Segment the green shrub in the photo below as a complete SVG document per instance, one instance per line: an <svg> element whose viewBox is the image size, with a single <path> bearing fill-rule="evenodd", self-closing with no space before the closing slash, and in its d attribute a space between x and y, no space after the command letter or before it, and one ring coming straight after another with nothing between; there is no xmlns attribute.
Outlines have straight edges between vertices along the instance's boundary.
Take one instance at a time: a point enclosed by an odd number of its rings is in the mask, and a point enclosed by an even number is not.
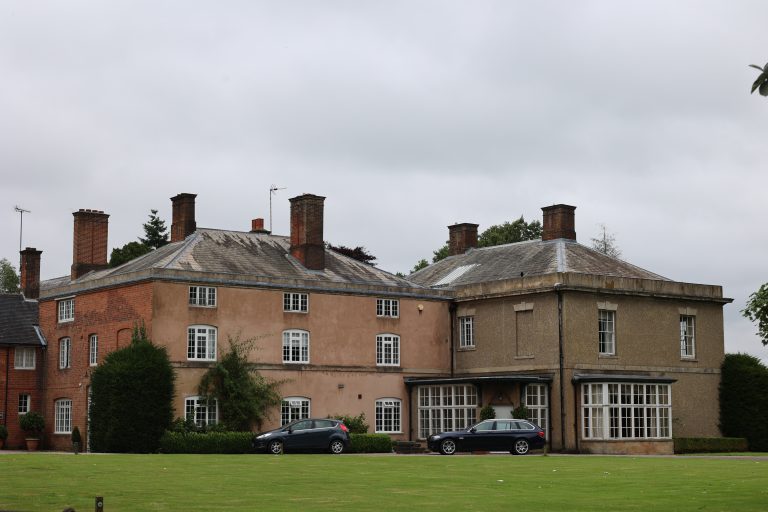
<svg viewBox="0 0 768 512"><path fill-rule="evenodd" d="M390 437L386 434L350 434L350 445L348 451L351 453L390 453L393 447L393 443Z"/></svg>
<svg viewBox="0 0 768 512"><path fill-rule="evenodd" d="M720 429L725 437L742 437L748 440L750 451L768 451L768 395L765 391L768 387L768 368L756 357L745 354L726 354L722 367L721 382L719 390L720 406Z"/></svg>
<svg viewBox="0 0 768 512"><path fill-rule="evenodd" d="M8 436L8 431L6 426L4 425L0 425L0 440L6 440Z"/></svg>
<svg viewBox="0 0 768 512"><path fill-rule="evenodd" d="M241 454L253 452L252 446L253 432L218 432L198 433L194 432L186 433L167 431L160 440L160 452L164 453L209 454Z"/></svg>
<svg viewBox="0 0 768 512"><path fill-rule="evenodd" d="M741 452L748 451L748 441L744 438L674 438L674 453L695 453L718 452Z"/></svg>
<svg viewBox="0 0 768 512"><path fill-rule="evenodd" d="M369 427L365 420L365 413L361 413L357 416L352 416L336 414L329 416L329 418L341 420L348 427L350 434L364 434L368 433Z"/></svg>
<svg viewBox="0 0 768 512"><path fill-rule="evenodd" d="M521 405L513 409L513 418L518 419L528 419L528 410L526 406L522 404Z"/></svg>
<svg viewBox="0 0 768 512"><path fill-rule="evenodd" d="M44 418L40 413L33 411L20 415L19 421L21 429L31 436L37 437L44 431L45 425Z"/></svg>
<svg viewBox="0 0 768 512"><path fill-rule="evenodd" d="M74 443L78 443L78 444L82 442L81 434L78 427L76 426L72 429L71 436L71 441L74 445Z"/></svg>
<svg viewBox="0 0 768 512"><path fill-rule="evenodd" d="M496 419L496 414L495 410L492 405L488 404L481 409L479 414L479 418L481 421L489 419Z"/></svg>

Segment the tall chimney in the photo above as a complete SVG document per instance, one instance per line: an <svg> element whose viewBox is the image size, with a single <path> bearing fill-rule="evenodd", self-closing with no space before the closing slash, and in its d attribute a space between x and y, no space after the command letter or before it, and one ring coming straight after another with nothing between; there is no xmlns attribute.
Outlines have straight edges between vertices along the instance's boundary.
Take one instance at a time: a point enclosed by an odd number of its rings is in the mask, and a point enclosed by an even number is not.
<svg viewBox="0 0 768 512"><path fill-rule="evenodd" d="M291 255L301 262L306 268L314 270L322 270L325 266L325 256L323 236L323 223L324 197L308 194L304 194L290 199L291 207L291 245L290 249Z"/></svg>
<svg viewBox="0 0 768 512"><path fill-rule="evenodd" d="M82 209L73 213L74 219L73 248L73 263L71 269L71 278L76 279L90 271L103 269L108 267L107 257L108 229L108 215L102 211L86 209Z"/></svg>
<svg viewBox="0 0 768 512"><path fill-rule="evenodd" d="M28 247L21 252L21 267L20 272L21 290L25 298L30 299L35 299L39 298L40 282L40 269L41 255L42 251L37 250L33 248Z"/></svg>
<svg viewBox="0 0 768 512"><path fill-rule="evenodd" d="M563 204L559 204L546 207L542 207L543 215L543 226L542 241L558 239L565 239L576 240L575 223L575 208L577 207Z"/></svg>
<svg viewBox="0 0 768 512"><path fill-rule="evenodd" d="M171 198L172 204L171 242L183 241L189 235L195 232L196 228L195 213L195 202L196 194L186 193L181 193Z"/></svg>
<svg viewBox="0 0 768 512"><path fill-rule="evenodd" d="M477 232L479 224L464 223L448 226L449 232L449 256L464 254L468 249L477 247L478 241L478 237Z"/></svg>

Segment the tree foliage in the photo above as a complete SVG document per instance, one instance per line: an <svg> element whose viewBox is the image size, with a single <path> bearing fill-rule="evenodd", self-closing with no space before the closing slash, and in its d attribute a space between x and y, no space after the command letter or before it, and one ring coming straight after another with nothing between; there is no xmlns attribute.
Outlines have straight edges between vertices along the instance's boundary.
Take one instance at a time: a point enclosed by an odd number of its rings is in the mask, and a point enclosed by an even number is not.
<svg viewBox="0 0 768 512"><path fill-rule="evenodd" d="M146 238L139 238L141 243L153 249L159 248L169 243L167 230L165 222L157 216L158 210L152 208L149 217L149 221L143 224L144 233Z"/></svg>
<svg viewBox="0 0 768 512"><path fill-rule="evenodd" d="M721 370L721 382L719 390L720 406L720 428L723 435L727 437L742 437L748 440L750 451L768 451L768 395L765 391L768 387L768 368L760 362L758 358L745 354L726 354Z"/></svg>
<svg viewBox="0 0 768 512"><path fill-rule="evenodd" d="M412 273L422 269L428 266L429 264L427 260L426 259L422 259L416 263L411 272Z"/></svg>
<svg viewBox="0 0 768 512"><path fill-rule="evenodd" d="M0 259L0 293L18 293L20 289L19 287L20 281L19 275L18 275L14 266L6 258Z"/></svg>
<svg viewBox="0 0 768 512"><path fill-rule="evenodd" d="M198 394L209 402L216 399L220 413L220 422L225 429L235 431L249 431L253 425L259 426L266 415L269 407L281 404L281 397L277 390L280 382L269 381L258 373L254 365L248 362L248 355L254 349L255 339L242 340L238 338L229 338L229 349L214 366L207 371L202 378L198 388Z"/></svg>
<svg viewBox="0 0 768 512"><path fill-rule="evenodd" d="M377 258L368 252L365 247L359 246L354 248L350 248L342 245L336 246L328 243L327 247L332 250L349 257L367 264L373 265Z"/></svg>
<svg viewBox="0 0 768 512"><path fill-rule="evenodd" d="M768 62L766 65L761 68L760 66L752 64L748 66L758 69L761 73L760 74L753 84L751 90L751 94L758 90L760 95L764 96L768 96Z"/></svg>
<svg viewBox="0 0 768 512"><path fill-rule="evenodd" d="M758 333L763 344L768 346L768 283L765 283L755 292L750 295L745 308L741 311L744 316L753 322L757 322L758 326Z"/></svg>
<svg viewBox="0 0 768 512"><path fill-rule="evenodd" d="M162 435L171 423L173 416L173 401L175 375L165 348L154 345L147 337L144 327L135 326L131 345L108 354L103 364L94 369L91 379L90 437L92 449L97 452L138 453L148 453L157 451Z"/></svg>
<svg viewBox="0 0 768 512"><path fill-rule="evenodd" d="M613 258L620 258L622 254L616 243L615 235L609 232L604 224L600 224L600 232L597 237L591 239L593 249Z"/></svg>
<svg viewBox="0 0 768 512"><path fill-rule="evenodd" d="M119 248L115 248L111 251L109 263L109 267L116 267L150 252L153 250L150 247L139 242L132 241Z"/></svg>
<svg viewBox="0 0 768 512"><path fill-rule="evenodd" d="M366 420L364 411L357 416L335 414L328 417L331 418L340 420L348 427L350 434L366 434L370 427Z"/></svg>

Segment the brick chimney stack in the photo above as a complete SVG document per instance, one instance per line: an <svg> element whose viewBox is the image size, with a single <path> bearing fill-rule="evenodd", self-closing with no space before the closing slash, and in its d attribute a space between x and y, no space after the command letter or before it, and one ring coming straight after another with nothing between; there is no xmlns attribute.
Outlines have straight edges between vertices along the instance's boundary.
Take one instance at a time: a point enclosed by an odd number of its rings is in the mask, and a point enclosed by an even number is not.
<svg viewBox="0 0 768 512"><path fill-rule="evenodd" d="M468 249L477 247L478 241L478 224L463 223L448 226L449 232L449 256L464 254Z"/></svg>
<svg viewBox="0 0 768 512"><path fill-rule="evenodd" d="M20 252L21 256L21 267L20 271L21 291L26 299L35 299L39 298L40 284L40 273L41 251L28 247Z"/></svg>
<svg viewBox="0 0 768 512"><path fill-rule="evenodd" d="M71 278L76 279L90 271L103 269L108 267L107 255L108 249L108 221L109 215L102 211L86 209L82 209L73 213L74 219L73 250L73 263L71 269Z"/></svg>
<svg viewBox="0 0 768 512"><path fill-rule="evenodd" d="M558 239L563 239L576 240L575 223L575 208L577 207L563 204L559 204L546 207L542 207L543 215L543 226L542 241Z"/></svg>
<svg viewBox="0 0 768 512"><path fill-rule="evenodd" d="M172 204L171 242L183 241L189 235L195 232L196 228L195 213L195 202L196 194L186 193L181 193L171 198Z"/></svg>
<svg viewBox="0 0 768 512"><path fill-rule="evenodd" d="M325 257L323 234L323 223L324 197L308 194L304 194L290 199L291 207L291 231L290 235L291 243L290 249L291 255L301 262L306 268L314 270L323 270L325 266Z"/></svg>
<svg viewBox="0 0 768 512"><path fill-rule="evenodd" d="M252 224L250 232L253 233L257 233L270 234L270 231L264 228L264 218L256 218L251 220L251 224Z"/></svg>

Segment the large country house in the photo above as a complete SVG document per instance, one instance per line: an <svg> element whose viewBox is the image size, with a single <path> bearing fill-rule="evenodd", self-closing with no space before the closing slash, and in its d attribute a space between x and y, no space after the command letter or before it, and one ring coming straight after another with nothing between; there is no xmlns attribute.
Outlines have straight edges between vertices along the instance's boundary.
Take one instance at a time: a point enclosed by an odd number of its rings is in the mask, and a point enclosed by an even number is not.
<svg viewBox="0 0 768 512"><path fill-rule="evenodd" d="M323 243L323 197L307 194L291 199L291 231L288 237L265 232L262 219L253 220L250 232L196 228L194 194L179 194L172 199L171 243L119 267L107 268L108 215L98 210L75 211L72 274L39 284L39 326L47 346L43 358L39 408L48 419L47 448L67 448L73 426L87 433L89 380L92 370L111 351L129 344L133 325L142 320L155 343L166 346L177 373L175 411L200 423L216 423L218 406L201 403L196 391L202 374L227 349L230 338L257 338L259 348L251 357L264 377L280 381L283 401L263 427L268 428L302 417L366 413L374 430L401 440L422 440L432 433L460 428L477 421L481 407L491 404L500 416L508 416L516 406L526 405L529 417L545 429L551 450L597 453L671 453L673 436L718 436L718 385L723 346L722 287L675 282L577 244L572 205L545 206L542 240L477 249L477 224L449 225L451 256L403 279L330 250ZM39 251L27 250L28 265L39 274Z"/></svg>

